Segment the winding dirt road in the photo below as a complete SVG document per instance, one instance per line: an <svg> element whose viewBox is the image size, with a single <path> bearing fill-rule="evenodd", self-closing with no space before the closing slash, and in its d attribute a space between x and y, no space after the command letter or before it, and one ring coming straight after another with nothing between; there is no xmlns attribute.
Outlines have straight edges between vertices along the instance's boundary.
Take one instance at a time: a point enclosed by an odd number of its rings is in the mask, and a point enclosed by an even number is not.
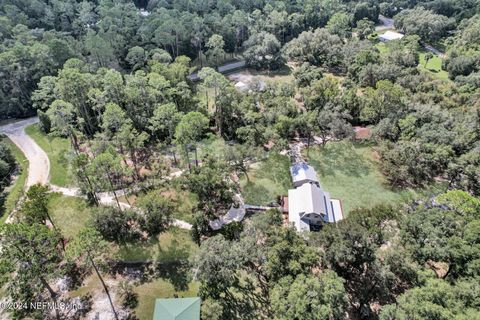
<svg viewBox="0 0 480 320"><path fill-rule="evenodd" d="M0 133L4 134L23 152L29 163L28 175L25 187L26 188L37 183L46 184L48 183L49 177L50 163L47 154L25 133L25 127L38 122L38 118L34 117L7 124L0 126Z"/></svg>
<svg viewBox="0 0 480 320"><path fill-rule="evenodd" d="M29 163L28 174L27 180L25 186L25 190L36 183L45 184L49 184L49 179L50 163L47 155L36 143L33 139L26 134L25 128L32 124L38 123L39 119L35 117L6 124L0 126L0 133L4 134L23 152ZM68 188L50 185L51 190L55 192L59 192L67 196L84 197L78 188ZM99 199L102 204L116 206L113 193L109 192L98 193ZM187 229L191 229L191 224L181 220L173 219L172 224L180 228ZM170 178L178 177L183 171L171 173ZM123 190L116 191L118 197L125 194ZM131 208L128 204L121 202L122 208ZM6 222L11 222L11 214Z"/></svg>

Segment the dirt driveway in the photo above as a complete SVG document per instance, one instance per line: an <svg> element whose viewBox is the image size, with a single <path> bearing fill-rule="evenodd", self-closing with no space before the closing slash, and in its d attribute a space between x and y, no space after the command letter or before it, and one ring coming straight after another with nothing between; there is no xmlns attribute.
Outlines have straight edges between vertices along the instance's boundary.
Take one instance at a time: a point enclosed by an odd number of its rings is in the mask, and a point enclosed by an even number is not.
<svg viewBox="0 0 480 320"><path fill-rule="evenodd" d="M25 133L25 127L38 122L38 118L34 117L18 121L0 126L0 132L6 135L25 155L29 162L28 175L25 187L27 188L32 185L37 183L46 184L48 183L50 164L47 154Z"/></svg>

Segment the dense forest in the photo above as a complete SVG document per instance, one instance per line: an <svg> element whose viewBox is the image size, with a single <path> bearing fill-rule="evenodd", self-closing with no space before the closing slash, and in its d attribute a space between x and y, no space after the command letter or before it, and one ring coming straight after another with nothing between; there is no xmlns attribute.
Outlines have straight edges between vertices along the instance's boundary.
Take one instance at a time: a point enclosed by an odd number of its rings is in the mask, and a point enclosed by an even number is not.
<svg viewBox="0 0 480 320"><path fill-rule="evenodd" d="M87 274L96 274L107 296L114 319L135 319L136 300L133 288L122 285L121 304L111 298L105 277L114 273L119 259L110 253L110 248L149 242L170 230L173 219L189 217L196 254L174 265L172 270L194 276L202 302L202 319L477 319L480 315L480 2L447 0L420 1L274 0L145 0L141 1L7 0L0 1L0 118L5 119L38 116L41 134L68 139L72 151L68 160L74 185L80 189L93 213L90 223L76 235L67 234L51 215L49 187L37 185L29 189L13 224L1 226L0 284L12 301L58 301L56 281L67 278L70 292L79 287ZM365 144L375 149L375 160L390 191L419 190L420 195L392 203L354 208L341 223L325 225L319 233L300 234L284 224L280 211L272 209L214 231L208 222L223 216L235 203L235 195L242 193L239 176L251 182L250 164L277 158L295 139L305 141L306 159L316 140L320 151L337 142L355 140L358 127L372 131ZM245 60L247 67L267 78L289 74L292 81L253 81L242 91L217 68L228 62ZM83 316L26 308L9 310L12 318L71 319ZM405 34L403 39L382 43L378 39L380 17L393 18L393 28ZM4 189L15 166L12 155L0 144L0 178ZM186 215L178 216L188 199L168 197L172 189L196 199ZM164 269L163 261L149 259L149 277ZM113 192L115 205L108 207L102 204L102 192ZM206 138L223 142L222 148L210 150L204 147ZM438 69L432 71L427 65L438 60ZM440 184L442 191L429 191Z"/></svg>

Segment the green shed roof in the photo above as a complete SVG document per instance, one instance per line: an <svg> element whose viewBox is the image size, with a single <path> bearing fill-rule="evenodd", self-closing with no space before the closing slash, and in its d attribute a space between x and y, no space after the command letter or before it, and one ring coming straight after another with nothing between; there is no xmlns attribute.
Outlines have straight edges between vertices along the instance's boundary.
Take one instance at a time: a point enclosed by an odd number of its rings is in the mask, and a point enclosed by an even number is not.
<svg viewBox="0 0 480 320"><path fill-rule="evenodd" d="M192 298L183 298L161 299L156 299L153 320L200 320L200 313L201 299L198 297L194 297Z"/></svg>

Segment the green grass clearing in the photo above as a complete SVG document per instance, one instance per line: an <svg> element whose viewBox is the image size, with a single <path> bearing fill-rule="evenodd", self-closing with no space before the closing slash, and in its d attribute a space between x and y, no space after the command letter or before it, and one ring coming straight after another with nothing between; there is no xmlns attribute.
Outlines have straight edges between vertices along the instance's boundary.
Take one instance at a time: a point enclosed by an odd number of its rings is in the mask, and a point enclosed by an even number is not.
<svg viewBox="0 0 480 320"><path fill-rule="evenodd" d="M379 50L380 54L380 55L384 55L388 53L389 50L385 43L381 42L380 42L376 44L376 48Z"/></svg>
<svg viewBox="0 0 480 320"><path fill-rule="evenodd" d="M66 186L73 186L73 178L70 166L70 161L73 154L69 140L65 138L49 136L40 131L39 127L36 125L29 125L25 130L28 135L45 151L49 158L50 164L50 184L67 187Z"/></svg>
<svg viewBox="0 0 480 320"><path fill-rule="evenodd" d="M189 223L193 223L194 214L193 213L198 201L197 195L187 190L183 190L177 185L168 188L164 188L159 190L161 195L171 199L175 202L177 206L175 211L173 215L173 218L185 221Z"/></svg>
<svg viewBox="0 0 480 320"><path fill-rule="evenodd" d="M77 235L81 229L91 223L93 214L92 209L85 200L81 198L65 196L58 193L54 193L50 195L48 206L50 214L55 224L61 231L65 237L71 238Z"/></svg>
<svg viewBox="0 0 480 320"><path fill-rule="evenodd" d="M355 208L364 207L371 207L381 204L395 203L410 198L414 192L413 190L394 190L387 185L384 176L379 170L374 149L370 146L365 144L346 142L330 142L324 148L317 146L310 149L308 153L304 150L304 156L316 170L323 189L331 194L331 198L341 199L345 216Z"/></svg>
<svg viewBox="0 0 480 320"><path fill-rule="evenodd" d="M240 183L243 195L246 203L254 205L266 205L277 201L278 196L285 195L292 186L291 178L289 169L291 164L289 157L278 154L270 154L267 159L252 165L248 174L248 179L243 175L241 178Z"/></svg>
<svg viewBox="0 0 480 320"><path fill-rule="evenodd" d="M433 58L429 60L427 64L425 64L425 54L428 52L424 49L419 50L419 63L417 67L419 71L425 72L435 78L445 81L449 81L448 72L442 69L442 60L438 55L433 55ZM379 42L375 45L379 51L381 56L387 55L390 49L387 43Z"/></svg>
<svg viewBox="0 0 480 320"><path fill-rule="evenodd" d="M197 246L192 241L188 230L172 227L167 231L159 235L159 238L151 239L144 243L136 243L121 245L118 246L117 255L116 253L118 259L126 261L140 261L155 260L163 262L170 262L182 259L186 259L197 250Z"/></svg>
<svg viewBox="0 0 480 320"><path fill-rule="evenodd" d="M198 147L198 159L200 160L208 156L214 156L218 158L223 157L224 151L226 144L224 140L220 137L212 133L208 133L206 138L201 141ZM194 155L192 153L191 158L194 159Z"/></svg>
<svg viewBox="0 0 480 320"><path fill-rule="evenodd" d="M429 62L425 64L425 56L426 52L420 52L419 55L419 62L418 69L422 71L426 72L430 74L434 77L445 81L449 81L448 72L442 69L442 59L438 56L433 54L433 58L428 61Z"/></svg>
<svg viewBox="0 0 480 320"><path fill-rule="evenodd" d="M6 188L5 192L7 192L3 206L1 210L0 223L4 223L8 216L10 212L12 212L18 202L22 196L24 192L24 188L25 184L28 174L28 161L22 152L10 139L6 138L2 138L2 142L6 144L11 151L19 167L18 175L13 179L15 179L10 186Z"/></svg>

